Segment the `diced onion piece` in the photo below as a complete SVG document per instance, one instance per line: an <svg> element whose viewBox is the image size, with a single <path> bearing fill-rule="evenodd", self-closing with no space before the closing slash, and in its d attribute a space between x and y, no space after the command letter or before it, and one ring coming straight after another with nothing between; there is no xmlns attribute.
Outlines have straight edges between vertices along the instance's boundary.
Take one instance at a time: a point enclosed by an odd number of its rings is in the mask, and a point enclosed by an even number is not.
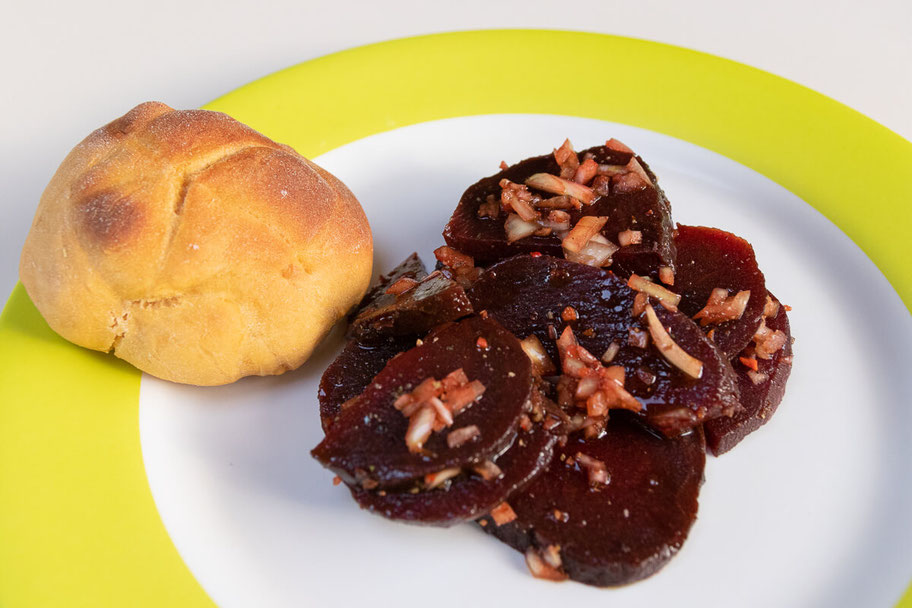
<svg viewBox="0 0 912 608"><path fill-rule="evenodd" d="M586 399L592 395L598 390L600 382L598 377L594 374L583 377L579 382L574 395L576 399Z"/></svg>
<svg viewBox="0 0 912 608"><path fill-rule="evenodd" d="M534 373L540 376L554 373L556 368L553 362L547 353L538 337L534 334L530 334L528 337L521 341L521 345L524 351L532 362L532 368Z"/></svg>
<svg viewBox="0 0 912 608"><path fill-rule="evenodd" d="M618 234L618 242L622 247L625 246L642 243L642 232L640 231L627 229Z"/></svg>
<svg viewBox="0 0 912 608"><path fill-rule="evenodd" d="M462 367L450 372L450 373L440 381L444 391L448 391L468 383L470 382Z"/></svg>
<svg viewBox="0 0 912 608"><path fill-rule="evenodd" d="M447 392L444 398L445 404L454 415L482 396L485 391L485 387L479 380L473 380L472 382Z"/></svg>
<svg viewBox="0 0 912 608"><path fill-rule="evenodd" d="M645 170L634 156L628 163L627 168L630 172L639 176L646 184L651 185L651 181L648 175Z"/></svg>
<svg viewBox="0 0 912 608"><path fill-rule="evenodd" d="M474 259L470 256L448 246L441 246L434 251L435 257L444 265L454 269L465 267L474 267Z"/></svg>
<svg viewBox="0 0 912 608"><path fill-rule="evenodd" d="M419 284L419 282L412 278L402 276L388 287L385 291L386 294L398 295L407 291L413 288Z"/></svg>
<svg viewBox="0 0 912 608"><path fill-rule="evenodd" d="M600 417L605 416L608 412L609 406L606 394L602 391L595 392L586 399L586 405L587 415L591 417Z"/></svg>
<svg viewBox="0 0 912 608"><path fill-rule="evenodd" d="M569 231L571 227L569 213L558 209L550 211L544 220L539 221L539 224L545 227L562 232Z"/></svg>
<svg viewBox="0 0 912 608"><path fill-rule="evenodd" d="M612 262L612 257L619 247L606 239L600 234L595 234L583 248L578 253L574 253L564 250L565 258L571 261L597 267L609 266Z"/></svg>
<svg viewBox="0 0 912 608"><path fill-rule="evenodd" d="M573 253L578 253L590 240L595 235L600 231L607 221L608 217L588 216L582 216L576 224L562 241L562 246L565 251L569 251Z"/></svg>
<svg viewBox="0 0 912 608"><path fill-rule="evenodd" d="M625 174L628 172L626 166L627 165L622 165L600 164L598 167L597 172L599 175L610 176L617 176Z"/></svg>
<svg viewBox="0 0 912 608"><path fill-rule="evenodd" d="M646 293L642 292L638 292L634 298L634 302L632 308L632 316L637 317L641 315L645 311L645 307L648 302L648 297Z"/></svg>
<svg viewBox="0 0 912 608"><path fill-rule="evenodd" d="M462 470L458 467L451 467L431 474L425 475L424 479L425 489L430 490L440 486L446 481L460 474Z"/></svg>
<svg viewBox="0 0 912 608"><path fill-rule="evenodd" d="M526 564L531 574L536 578L558 582L567 580L568 575L558 569L551 566L540 556L538 552L533 546L529 546L525 553L525 558Z"/></svg>
<svg viewBox="0 0 912 608"><path fill-rule="evenodd" d="M750 290L739 291L735 296L728 297L728 290L721 288L716 288L710 293L706 306L692 317L700 320L702 326L734 320L741 318L750 298Z"/></svg>
<svg viewBox="0 0 912 608"><path fill-rule="evenodd" d="M748 370L747 373L748 376L754 385L758 385L768 380L769 376L767 373L754 371L755 370Z"/></svg>
<svg viewBox="0 0 912 608"><path fill-rule="evenodd" d="M616 151L628 153L633 154L633 150L618 140L613 138L607 140L605 146L610 149Z"/></svg>
<svg viewBox="0 0 912 608"><path fill-rule="evenodd" d="M548 545L541 553L542 557L546 563L554 568L561 568L562 564L562 560L560 554L560 545Z"/></svg>
<svg viewBox="0 0 912 608"><path fill-rule="evenodd" d="M621 346L616 342L613 341L606 349L604 353L601 358L602 362L606 363L606 364L611 362L619 351Z"/></svg>
<svg viewBox="0 0 912 608"><path fill-rule="evenodd" d="M561 146L553 151L554 157L561 170L560 173L561 177L569 179L573 177L579 165L579 160L577 155L573 149L569 139L566 139Z"/></svg>
<svg viewBox="0 0 912 608"><path fill-rule="evenodd" d="M409 451L414 453L421 451L425 442L431 434L437 415L433 407L429 406L424 406L415 413L410 419L405 441Z"/></svg>
<svg viewBox="0 0 912 608"><path fill-rule="evenodd" d="M778 314L780 306L779 302L767 295L763 313L763 316L769 318L774 317Z"/></svg>
<svg viewBox="0 0 912 608"><path fill-rule="evenodd" d="M485 461L473 467L473 471L480 476L483 480L488 481L500 478L503 474L503 473L499 466L490 460L485 460Z"/></svg>
<svg viewBox="0 0 912 608"><path fill-rule="evenodd" d="M535 173L524 181L526 185L549 193L569 196L578 200L585 204L589 204L595 199L595 193L589 188L575 182L546 173Z"/></svg>
<svg viewBox="0 0 912 608"><path fill-rule="evenodd" d="M667 285L674 285L675 280L675 276L674 272L670 266L661 266L658 273L659 279L661 282Z"/></svg>
<svg viewBox="0 0 912 608"><path fill-rule="evenodd" d="M636 348L644 349L648 347L648 340L647 333L639 328L633 327L628 329L628 344Z"/></svg>
<svg viewBox="0 0 912 608"><path fill-rule="evenodd" d="M652 306L647 304L645 312L648 321L649 331L654 342L665 359L670 363L692 378L699 379L702 375L703 363L686 352L673 340L658 318Z"/></svg>
<svg viewBox="0 0 912 608"><path fill-rule="evenodd" d="M779 330L773 330L766 326L764 317L761 321L760 326L753 337L755 344L755 352L756 356L762 359L770 359L774 353L784 347L788 339L785 333Z"/></svg>
<svg viewBox="0 0 912 608"><path fill-rule="evenodd" d="M545 199L537 203L536 206L539 209L577 209L581 208L581 203L571 197L564 195L557 196Z"/></svg>
<svg viewBox="0 0 912 608"><path fill-rule="evenodd" d="M538 231L540 227L537 223L523 220L520 216L512 213L507 216L505 223L505 229L508 243L512 243L527 237Z"/></svg>
<svg viewBox="0 0 912 608"><path fill-rule="evenodd" d="M451 426L454 421L452 411L437 397L433 397L426 402L434 409L438 421L444 426Z"/></svg>
<svg viewBox="0 0 912 608"><path fill-rule="evenodd" d="M576 452L575 459L588 473L590 485L607 485L610 480L605 463L581 452Z"/></svg>
<svg viewBox="0 0 912 608"><path fill-rule="evenodd" d="M476 425L471 425L448 432L446 439L448 447L453 448L459 447L480 436L480 428Z"/></svg>
<svg viewBox="0 0 912 608"><path fill-rule="evenodd" d="M497 526L500 526L513 521L518 517L510 505L506 502L502 502L491 510L490 515Z"/></svg>
<svg viewBox="0 0 912 608"><path fill-rule="evenodd" d="M572 180L579 184L585 185L594 178L598 171L599 164L592 158L587 158L576 170Z"/></svg>
<svg viewBox="0 0 912 608"><path fill-rule="evenodd" d="M677 310L677 306L681 299L681 295L675 293L660 285L653 282L649 279L633 273L628 281L628 286L635 291L641 292L654 297L661 301L665 307L671 310Z"/></svg>

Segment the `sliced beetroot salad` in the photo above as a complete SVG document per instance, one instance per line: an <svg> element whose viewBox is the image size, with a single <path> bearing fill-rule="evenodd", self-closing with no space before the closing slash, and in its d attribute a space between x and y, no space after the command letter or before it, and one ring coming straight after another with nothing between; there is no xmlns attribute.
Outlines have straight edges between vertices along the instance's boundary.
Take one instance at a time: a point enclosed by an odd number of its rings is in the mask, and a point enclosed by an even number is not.
<svg viewBox="0 0 912 608"><path fill-rule="evenodd" d="M516 338L494 321L473 317L437 330L421 344L392 359L359 396L343 408L312 455L346 481L369 489L395 487L451 467L465 467L495 456L512 442L530 396L533 381L530 362ZM426 416L431 401L411 412L395 407L426 382L440 382L459 370L464 374L462 384L453 395L479 383L484 391L453 414L452 428L439 428L427 434L417 447L408 443L418 427L437 426L434 415ZM451 429L475 425L480 433L476 440L454 447L448 446L447 437ZM446 395L436 400L446 405Z"/></svg>
<svg viewBox="0 0 912 608"><path fill-rule="evenodd" d="M567 142L552 154L526 159L476 183L466 190L443 233L448 245L475 258L480 263L490 263L521 253L539 252L555 256L563 256L562 236L586 216L606 218L598 229L610 251L622 247L618 254L630 268L674 264L673 226L670 213L670 205L645 161L620 142L611 139L606 145L590 148L577 154ZM610 256L596 265L610 265Z"/></svg>
<svg viewBox="0 0 912 608"><path fill-rule="evenodd" d="M678 225L675 237L677 255L675 280L673 289L682 295L679 307L682 312L697 319L705 331L712 331L712 339L730 359L735 357L747 346L760 324L767 293L764 276L758 267L752 246L746 241L730 233L714 228Z"/></svg>
<svg viewBox="0 0 912 608"><path fill-rule="evenodd" d="M439 487L427 490L427 480L420 480L407 489L383 492L365 490L359 486L349 486L353 497L364 508L388 518L418 524L442 526L449 526L484 515L504 501L515 491L525 486L550 463L557 437L537 425L527 431L521 431L509 449L493 461L494 467L480 468L480 472L454 469L437 473L444 480Z"/></svg>
<svg viewBox="0 0 912 608"><path fill-rule="evenodd" d="M662 567L681 547L696 516L705 460L705 445L700 430L675 439L658 438L634 420L618 415L611 418L602 436L597 439L584 440L574 437L557 449L548 469L523 490L512 495L507 501L516 519L498 524L494 517L485 517L480 522L485 530L526 555L530 569L541 576L553 578L564 576L583 583L599 586L623 585L649 576Z"/></svg>
<svg viewBox="0 0 912 608"><path fill-rule="evenodd" d="M553 363L559 360L556 339L569 325L580 345L597 358L605 360L605 354L617 349L605 364L624 367L624 388L643 404L646 421L666 435L675 436L706 420L730 414L739 406L734 373L728 360L685 314L666 310L661 304L654 303L654 311L673 339L681 348L702 363L702 374L695 380L673 365L662 355L649 334L647 321L633 313L637 293L623 280L608 271L548 256L519 255L491 266L468 292L474 307L496 320L519 338L536 335ZM564 314L569 307L573 313Z"/></svg>
<svg viewBox="0 0 912 608"><path fill-rule="evenodd" d="M763 324L766 329L761 331L736 360L734 367L737 374L742 410L730 418L723 418L706 423L705 428L707 444L716 457L730 450L749 434L768 422L775 412L785 393L785 387L792 368L792 336L785 306L770 294ZM756 339L768 345L768 352L762 351L758 355Z"/></svg>

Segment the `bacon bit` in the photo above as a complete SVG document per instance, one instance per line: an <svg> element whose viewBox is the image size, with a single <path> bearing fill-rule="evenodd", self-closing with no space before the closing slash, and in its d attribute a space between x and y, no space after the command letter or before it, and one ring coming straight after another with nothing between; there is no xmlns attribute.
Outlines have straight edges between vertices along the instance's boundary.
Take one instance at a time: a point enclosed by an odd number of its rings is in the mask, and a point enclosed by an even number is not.
<svg viewBox="0 0 912 608"><path fill-rule="evenodd" d="M521 341L521 345L524 351L531 360L533 372L539 376L548 375L555 372L556 368L553 362L547 353L538 337L534 334L530 334L528 337Z"/></svg>
<svg viewBox="0 0 912 608"><path fill-rule="evenodd" d="M643 292L637 292L634 298L634 302L632 308L632 317L638 317L645 311L645 307L648 302L648 296Z"/></svg>
<svg viewBox="0 0 912 608"><path fill-rule="evenodd" d="M642 231L628 230L621 231L618 235L618 242L622 247L625 246L642 243Z"/></svg>
<svg viewBox="0 0 912 608"><path fill-rule="evenodd" d="M648 347L648 340L647 333L643 330L639 328L629 328L628 333L628 344L634 347L644 349Z"/></svg>
<svg viewBox="0 0 912 608"><path fill-rule="evenodd" d="M479 337L476 341L476 347L479 349L483 350L487 350L489 346L487 340L483 337Z"/></svg>
<svg viewBox="0 0 912 608"><path fill-rule="evenodd" d="M675 275L673 269L669 266L660 266L658 274L659 280L663 283L667 285L673 286L675 281Z"/></svg>
<svg viewBox="0 0 912 608"><path fill-rule="evenodd" d="M576 310L572 306L568 306L561 312L561 319L566 322L574 321L578 320L579 316Z"/></svg>
<svg viewBox="0 0 912 608"><path fill-rule="evenodd" d="M337 476L334 476L332 481L334 486L339 486L342 481L341 477Z"/></svg>
<svg viewBox="0 0 912 608"><path fill-rule="evenodd" d="M585 185L595 177L598 171L599 165L591 158L587 158L576 170L572 178L575 183Z"/></svg>
<svg viewBox="0 0 912 608"><path fill-rule="evenodd" d="M616 342L612 341L606 349L604 353L601 358L601 361L607 364L611 362L619 351L621 346Z"/></svg>
<svg viewBox="0 0 912 608"><path fill-rule="evenodd" d="M758 385L768 380L769 376L767 373L759 372L752 370L748 370L747 374L750 379L754 385Z"/></svg>
<svg viewBox="0 0 912 608"><path fill-rule="evenodd" d="M425 490L431 490L438 487L448 480L460 474L461 473L461 469L457 467L452 467L430 474L424 476Z"/></svg>
<svg viewBox="0 0 912 608"><path fill-rule="evenodd" d="M590 486L607 485L610 479L605 463L581 452L577 452L574 459L588 472L589 482Z"/></svg>
<svg viewBox="0 0 912 608"><path fill-rule="evenodd" d="M493 508L490 512L491 517L497 526L500 526L513 521L518 517L510 505L505 501Z"/></svg>
<svg viewBox="0 0 912 608"><path fill-rule="evenodd" d="M502 189L501 196L501 202L504 209L515 212L522 219L527 222L531 222L538 219L539 215L532 205L540 198L532 194L525 185L514 183L507 179L501 179L499 184Z"/></svg>
<svg viewBox="0 0 912 608"><path fill-rule="evenodd" d="M500 163L499 167L501 170L505 170L509 168L509 166L503 159Z"/></svg>
<svg viewBox="0 0 912 608"><path fill-rule="evenodd" d="M431 434L437 415L433 407L425 406L419 409L410 419L405 441L410 452L417 453L422 451L424 444Z"/></svg>
<svg viewBox="0 0 912 608"><path fill-rule="evenodd" d="M607 148L615 151L633 154L633 150L618 140L613 138L608 139L605 144Z"/></svg>
<svg viewBox="0 0 912 608"><path fill-rule="evenodd" d="M561 195L566 195L578 200L585 204L589 204L595 199L595 193L589 188L575 182L545 173L536 173L525 180L525 185L532 187L545 192Z"/></svg>
<svg viewBox="0 0 912 608"><path fill-rule="evenodd" d="M569 179L573 178L580 164L577 155L573 149L569 139L566 139L561 146L553 151L554 158L560 168L560 178Z"/></svg>
<svg viewBox="0 0 912 608"><path fill-rule="evenodd" d="M647 304L645 312L648 322L650 335L663 357L670 363L692 378L698 379L702 376L703 362L693 357L676 344L659 320L652 306Z"/></svg>
<svg viewBox="0 0 912 608"><path fill-rule="evenodd" d="M407 291L413 288L419 284L419 282L411 278L403 276L389 286L385 291L386 294L398 295Z"/></svg>
<svg viewBox="0 0 912 608"><path fill-rule="evenodd" d="M767 294L763 314L763 316L768 318L775 317L778 313L780 305L777 301L772 299L769 294Z"/></svg>
<svg viewBox="0 0 912 608"><path fill-rule="evenodd" d="M516 214L511 213L507 217L505 224L505 230L508 243L512 243L532 235L539 230L540 226L536 222L525 221Z"/></svg>
<svg viewBox="0 0 912 608"><path fill-rule="evenodd" d="M497 464L490 460L485 460L485 461L474 466L473 471L481 477L485 481L491 481L499 478L504 474Z"/></svg>
<svg viewBox="0 0 912 608"><path fill-rule="evenodd" d="M762 359L770 359L774 353L784 347L787 341L787 337L785 333L780 330L773 330L766 326L765 319L761 319L760 326L753 337L755 344L755 352L756 356Z"/></svg>
<svg viewBox="0 0 912 608"><path fill-rule="evenodd" d="M488 195L483 203L480 204L476 215L480 218L488 217L495 218L499 217L501 210L501 203L492 195Z"/></svg>
<svg viewBox="0 0 912 608"><path fill-rule="evenodd" d="M636 274L632 274L627 284L631 289L657 298L667 309L675 311L681 299L681 295L675 293L660 285L653 282L648 277L642 277Z"/></svg>
<svg viewBox="0 0 912 608"><path fill-rule="evenodd" d="M739 361L745 366L754 371L758 371L758 363L756 358L752 357L745 357L741 356L743 357L739 357Z"/></svg>
<svg viewBox="0 0 912 608"><path fill-rule="evenodd" d="M575 225L562 241L562 248L566 251L573 253L577 253L600 231L607 221L608 217L588 216L583 216Z"/></svg>
<svg viewBox="0 0 912 608"><path fill-rule="evenodd" d="M536 578L558 582L567 580L568 575L560 570L551 566L542 558L534 547L530 546L525 553L525 558L526 564L531 574Z"/></svg>
<svg viewBox="0 0 912 608"><path fill-rule="evenodd" d="M705 307L692 317L700 320L701 326L739 319L743 314L750 297L750 290L739 291L735 296L728 297L728 290L723 288L715 288L711 293Z"/></svg>
<svg viewBox="0 0 912 608"><path fill-rule="evenodd" d="M448 447L453 448L459 447L480 436L480 428L476 425L471 425L450 431L447 435L446 440Z"/></svg>

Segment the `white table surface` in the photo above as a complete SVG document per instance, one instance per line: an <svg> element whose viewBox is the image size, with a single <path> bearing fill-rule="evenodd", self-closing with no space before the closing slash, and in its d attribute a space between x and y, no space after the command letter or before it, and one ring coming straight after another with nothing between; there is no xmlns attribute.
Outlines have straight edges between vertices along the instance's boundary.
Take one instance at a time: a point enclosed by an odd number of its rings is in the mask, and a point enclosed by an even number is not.
<svg viewBox="0 0 912 608"><path fill-rule="evenodd" d="M449 3L414 0L354 0L327 2L289 0L266 2L164 0L143 3L84 0L77 2L5 2L0 40L0 263L0 296L4 301L16 282L19 254L43 188L66 153L89 132L145 100L158 99L178 108L196 107L247 82L290 65L353 46L412 35L481 28L544 28L602 32L670 43L741 61L795 81L845 103L912 141L912 0L768 0L748 3L725 0L583 0L556 2L537 0L465 0Z"/></svg>

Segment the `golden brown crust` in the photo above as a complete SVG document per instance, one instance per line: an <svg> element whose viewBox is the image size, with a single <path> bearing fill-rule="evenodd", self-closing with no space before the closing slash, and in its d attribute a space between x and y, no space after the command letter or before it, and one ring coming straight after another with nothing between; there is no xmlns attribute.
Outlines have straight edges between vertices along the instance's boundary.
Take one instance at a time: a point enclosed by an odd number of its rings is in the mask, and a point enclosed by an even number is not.
<svg viewBox="0 0 912 608"><path fill-rule="evenodd" d="M145 103L89 135L66 158L44 192L20 260L20 277L35 305L55 331L81 346L114 353L150 374L170 380L201 385L225 384L246 375L278 374L301 365L331 326L362 298L371 274L372 240L366 217L354 196L338 179L291 150L225 115L202 110L176 111L160 103Z"/></svg>

